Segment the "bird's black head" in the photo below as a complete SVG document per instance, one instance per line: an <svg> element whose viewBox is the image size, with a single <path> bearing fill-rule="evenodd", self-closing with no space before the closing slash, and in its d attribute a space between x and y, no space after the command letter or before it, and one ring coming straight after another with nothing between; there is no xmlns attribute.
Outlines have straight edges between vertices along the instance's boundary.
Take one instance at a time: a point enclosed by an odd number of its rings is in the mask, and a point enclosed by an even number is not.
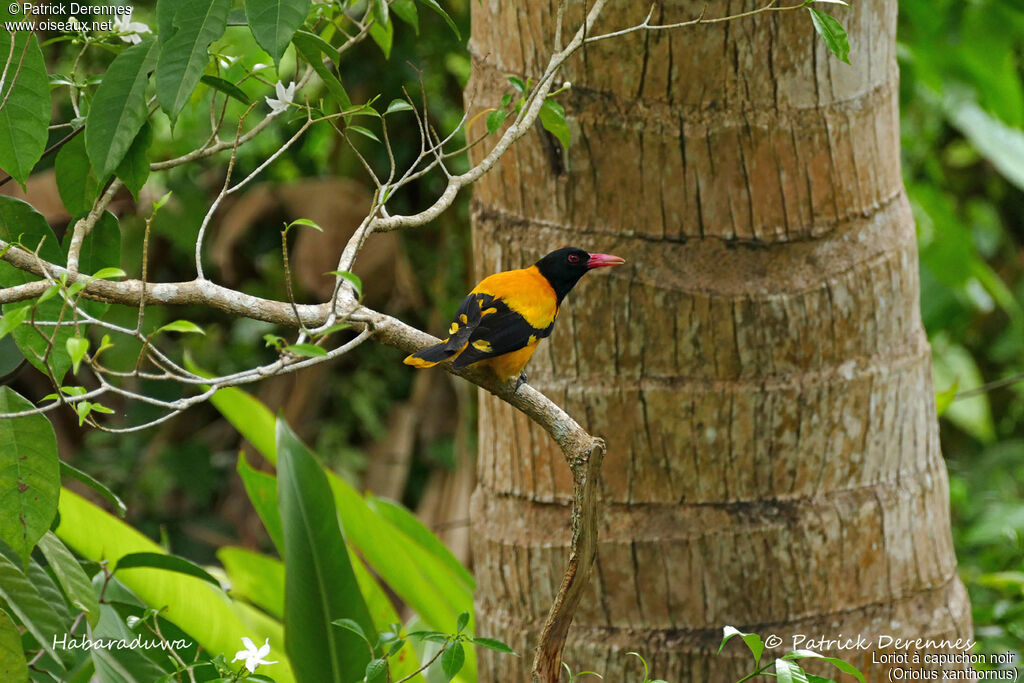
<svg viewBox="0 0 1024 683"><path fill-rule="evenodd" d="M591 254L584 250L576 247L565 247L552 252L543 257L534 264L551 285L557 296L559 304L584 274L593 268L625 264L624 258L606 254Z"/></svg>

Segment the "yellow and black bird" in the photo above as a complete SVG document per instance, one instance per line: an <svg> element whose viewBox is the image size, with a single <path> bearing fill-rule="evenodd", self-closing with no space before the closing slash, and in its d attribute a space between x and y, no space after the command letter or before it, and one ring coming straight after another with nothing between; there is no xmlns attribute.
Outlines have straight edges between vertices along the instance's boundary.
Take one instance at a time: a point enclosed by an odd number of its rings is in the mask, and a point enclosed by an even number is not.
<svg viewBox="0 0 1024 683"><path fill-rule="evenodd" d="M482 280L462 302L448 331L448 336L439 343L425 348L405 358L404 363L420 368L431 367L454 357L453 369L459 370L476 363L489 367L499 379L507 380L520 375L520 382L525 381L522 372L540 341L551 334L562 300L589 270L600 267L622 265L625 259L607 254L591 254L580 248L566 247L549 253L530 267L496 273Z"/></svg>

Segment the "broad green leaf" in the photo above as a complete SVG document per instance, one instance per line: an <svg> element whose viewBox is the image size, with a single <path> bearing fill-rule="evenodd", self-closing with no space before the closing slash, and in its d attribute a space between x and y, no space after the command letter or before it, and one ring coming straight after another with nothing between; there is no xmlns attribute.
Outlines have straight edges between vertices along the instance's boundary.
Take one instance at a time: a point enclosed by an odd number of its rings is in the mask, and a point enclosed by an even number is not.
<svg viewBox="0 0 1024 683"><path fill-rule="evenodd" d="M19 242L29 251L38 251L40 258L51 263L62 263L63 255L57 238L43 216L31 206L23 201L0 195L0 239L10 242ZM45 339L25 324L11 332L19 348L32 365L45 374L47 370L39 359L48 348ZM65 346L66 339L72 335L72 331L65 327L55 336L50 362L56 380L60 382L71 365ZM37 280L35 276L17 269L0 260L0 287L10 287ZM36 321L55 321L61 313L62 303L58 297L36 306ZM5 304L2 309L4 313L25 304ZM46 328L46 335L53 335L53 328Z"/></svg>
<svg viewBox="0 0 1024 683"><path fill-rule="evenodd" d="M52 532L48 532L39 540L39 547L61 586L71 605L86 613L89 623L95 626L100 616L100 605L91 581L77 560L61 541Z"/></svg>
<svg viewBox="0 0 1024 683"><path fill-rule="evenodd" d="M454 642L445 650L440 659L442 670L444 673L446 681L451 681L462 669L464 665L466 657L464 648L462 642Z"/></svg>
<svg viewBox="0 0 1024 683"><path fill-rule="evenodd" d="M295 220L291 222L286 226L286 230L294 226L304 226L313 228L318 231L323 232L323 228L313 221L309 219L304 218L300 218Z"/></svg>
<svg viewBox="0 0 1024 683"><path fill-rule="evenodd" d="M28 681L28 671L26 659L23 653L22 642L18 628L6 611L0 608L0 680L7 681L11 683L22 683Z"/></svg>
<svg viewBox="0 0 1024 683"><path fill-rule="evenodd" d="M149 74L156 66L160 49L158 41L151 38L145 38L140 43L129 48L116 57L107 70L103 81L96 91L86 120L85 143L89 158L98 178L104 178L115 171L128 151L147 118L146 90Z"/></svg>
<svg viewBox="0 0 1024 683"><path fill-rule="evenodd" d="M203 83L247 105L252 103L251 98L239 87L233 83L222 78L210 75L205 75L199 80Z"/></svg>
<svg viewBox="0 0 1024 683"><path fill-rule="evenodd" d="M0 318L0 339L11 333L21 325L29 316L31 312L31 305L24 305L17 307L13 307L7 310ZM15 347L14 352L18 351Z"/></svg>
<svg viewBox="0 0 1024 683"><path fill-rule="evenodd" d="M800 667L784 659L777 659L775 662L775 671L779 683L809 683L806 675Z"/></svg>
<svg viewBox="0 0 1024 683"><path fill-rule="evenodd" d="M66 340L66 347L72 362L72 369L73 373L77 374L80 364L89 348L89 343L88 339L80 337L72 337Z"/></svg>
<svg viewBox="0 0 1024 683"><path fill-rule="evenodd" d="M813 25L818 34L822 37L827 47L837 58L850 65L849 53L850 48L846 31L837 19L826 13L809 7L808 10L811 16Z"/></svg>
<svg viewBox="0 0 1024 683"><path fill-rule="evenodd" d="M225 31L231 0L176 0L173 12L170 35L160 34L161 47L156 67L156 89L159 102L162 108L172 119L176 118L200 81L209 60L208 48L211 43L221 37ZM170 0L160 0L158 5L166 5Z"/></svg>
<svg viewBox="0 0 1024 683"><path fill-rule="evenodd" d="M467 589L471 591L475 589L475 582L472 575L440 539L413 514L406 508L390 500L373 496L368 494L366 498L367 505L379 516L387 521L421 546L428 552L447 566L460 579Z"/></svg>
<svg viewBox="0 0 1024 683"><path fill-rule="evenodd" d="M1024 189L1024 131L1007 125L987 112L975 102L958 96L950 96L945 99L943 106L951 123L967 137L979 152L983 156L1011 183L1020 189Z"/></svg>
<svg viewBox="0 0 1024 683"><path fill-rule="evenodd" d="M723 637L718 651L721 652L727 642L734 636L740 636L754 657L755 661L755 668L759 666L761 657L765 647L761 638L758 634L752 633L744 633L733 627L726 625L723 630Z"/></svg>
<svg viewBox="0 0 1024 683"><path fill-rule="evenodd" d="M275 65L279 65L282 57L295 32L303 23L310 8L310 0L245 0L245 12L251 31L258 44L270 54L274 61Z"/></svg>
<svg viewBox="0 0 1024 683"><path fill-rule="evenodd" d="M418 0L442 16L459 41L461 39L461 35L456 24L444 9L440 6L436 0Z"/></svg>
<svg viewBox="0 0 1024 683"><path fill-rule="evenodd" d="M34 546L49 527L56 513L59 493L59 462L55 432L48 419L42 414L10 419L0 418L0 491L0 537L26 564ZM8 387L2 386L0 390L0 415L33 409L34 405Z"/></svg>
<svg viewBox="0 0 1024 683"><path fill-rule="evenodd" d="M364 127L350 124L345 127L345 130L355 132L377 142L381 142L380 138L375 133Z"/></svg>
<svg viewBox="0 0 1024 683"><path fill-rule="evenodd" d="M389 21L386 22L376 21L371 24L369 31L370 36L382 51L386 59L390 58L394 35L394 23ZM375 5L380 0L375 0Z"/></svg>
<svg viewBox="0 0 1024 683"><path fill-rule="evenodd" d="M469 623L469 612L464 612L458 615L456 627L456 632L460 634L465 630Z"/></svg>
<svg viewBox="0 0 1024 683"><path fill-rule="evenodd" d="M118 515L123 518L126 514L127 510L125 503L106 486L88 474L61 460L60 465L60 474L65 477L70 477L82 483L91 488L111 503L117 511Z"/></svg>
<svg viewBox="0 0 1024 683"><path fill-rule="evenodd" d="M230 581L232 595L240 596L265 610L274 617L281 619L284 614L284 596L285 568L281 560L238 547L223 547L217 550L217 557L223 565Z"/></svg>
<svg viewBox="0 0 1024 683"><path fill-rule="evenodd" d="M239 454L237 470L242 480L248 496L276 548L280 554L284 555L284 535L278 506L276 477L270 474L253 469L248 463L243 454ZM218 394L227 390L219 390Z"/></svg>
<svg viewBox="0 0 1024 683"><path fill-rule="evenodd" d="M324 471L283 420L277 421L278 501L284 530L286 579L285 588L285 609L286 649L299 679L314 681L354 681L361 677L370 658L357 636L331 626L335 619L352 618L368 633L375 633L372 621L358 588L339 525L333 499Z"/></svg>
<svg viewBox="0 0 1024 683"><path fill-rule="evenodd" d="M977 388L984 384L983 378L975 360L968 350L961 345L951 342L946 335L936 335L932 339L934 382L935 386L947 386L958 382L958 391L965 391ZM981 442L988 444L996 442L996 431L988 395L983 393L950 403L943 415L943 419L949 421Z"/></svg>
<svg viewBox="0 0 1024 683"><path fill-rule="evenodd" d="M205 334L201 327L190 321L186 320L175 320L160 327L158 332L173 332L199 334Z"/></svg>
<svg viewBox="0 0 1024 683"><path fill-rule="evenodd" d="M394 0L391 4L391 10L403 21L413 27L416 34L419 35L419 27L418 12L414 0Z"/></svg>
<svg viewBox="0 0 1024 683"><path fill-rule="evenodd" d="M140 191L148 179L150 171L150 163L148 151L153 139L152 127L145 122L132 142L116 170L117 177L121 179L125 186L138 201Z"/></svg>
<svg viewBox="0 0 1024 683"><path fill-rule="evenodd" d="M182 557L164 553L142 552L136 552L122 556L117 562L115 571L120 571L131 568L146 567L171 571L199 578L219 588L221 583L200 566Z"/></svg>
<svg viewBox="0 0 1024 683"><path fill-rule="evenodd" d="M784 656L784 659L790 660L813 659L827 662L841 671L854 677L861 683L865 683L864 677L858 669L844 660L838 658L825 656L810 650L796 650Z"/></svg>
<svg viewBox="0 0 1024 683"><path fill-rule="evenodd" d="M482 637L474 637L471 641L475 644L495 651L507 654L516 655L517 653L505 643L497 639Z"/></svg>
<svg viewBox="0 0 1024 683"><path fill-rule="evenodd" d="M286 346L285 349L288 352L298 356L309 357L323 357L328 355L326 350L323 348L312 344L303 343Z"/></svg>
<svg viewBox="0 0 1024 683"><path fill-rule="evenodd" d="M273 413L260 401L242 389L228 387L220 389L211 397L210 401L253 447L271 462L276 462L275 427L275 419ZM198 370L194 367L189 367L194 373ZM239 463L239 473L243 464Z"/></svg>
<svg viewBox="0 0 1024 683"><path fill-rule="evenodd" d="M351 284L355 292L357 299L361 299L363 291L361 279L355 274L348 271L333 270L325 274L334 275L347 281Z"/></svg>
<svg viewBox="0 0 1024 683"><path fill-rule="evenodd" d="M100 184L93 170L86 152L85 135L79 134L66 143L57 154L55 162L55 175L58 192L65 207L71 216L87 213L100 193Z"/></svg>
<svg viewBox="0 0 1024 683"><path fill-rule="evenodd" d="M369 662L365 670L364 679L367 683L379 683L387 680L388 666L386 660L382 659L374 659Z"/></svg>
<svg viewBox="0 0 1024 683"><path fill-rule="evenodd" d="M324 52L324 42L322 38L313 34L300 30L295 33L292 41L298 51L307 62L312 66L342 110L347 110L353 106L348 94L338 78L324 63L321 55L325 54L335 59L337 51Z"/></svg>
<svg viewBox="0 0 1024 683"><path fill-rule="evenodd" d="M5 30L0 32L0 60L6 62L8 55L15 55L0 92L0 103L6 98L6 103L0 110L0 167L23 185L43 153L47 142L51 111L49 85L45 62L35 34L27 31L19 31L13 34ZM0 12L0 18L10 13Z"/></svg>
<svg viewBox="0 0 1024 683"><path fill-rule="evenodd" d="M492 134L498 131L504 123L508 115L506 111L502 109L496 109L487 116L486 121L486 126L489 134Z"/></svg>
<svg viewBox="0 0 1024 683"><path fill-rule="evenodd" d="M0 598L45 651L57 662L67 664L71 658L68 650L55 650L53 646L53 638L55 634L67 633L69 626L43 597L24 572L23 572L5 556L0 555Z"/></svg>
<svg viewBox="0 0 1024 683"><path fill-rule="evenodd" d="M5 322L8 315L0 315L0 379L15 371L24 361L24 356L18 348L13 338L6 336L10 332L5 330ZM27 316L29 306L24 306L13 310L20 311Z"/></svg>
<svg viewBox="0 0 1024 683"><path fill-rule="evenodd" d="M280 663L261 668L260 672L272 677L279 683L286 683L295 680L284 654L284 637L280 624L248 605L231 600L226 594L209 583L193 576L150 568L140 567L117 571L117 579L149 606L159 609L165 607L164 617L188 634L211 653L226 653L229 658L240 649L242 637L269 636L275 659L281 659ZM125 555L137 552L161 553L163 549L137 531L81 497L66 489L61 491L59 510L60 524L56 530L57 536L79 555L93 561L107 560L115 561Z"/></svg>
<svg viewBox="0 0 1024 683"><path fill-rule="evenodd" d="M541 108L539 113L539 117L543 128L549 132L557 138L564 149L568 149L570 142L570 132L565 117L564 108L557 102L550 99L546 99Z"/></svg>
<svg viewBox="0 0 1024 683"><path fill-rule="evenodd" d="M91 278L101 280L127 277L127 273L122 269L114 267L106 267L99 270L92 274Z"/></svg>
<svg viewBox="0 0 1024 683"><path fill-rule="evenodd" d="M387 114L395 113L403 111L414 111L413 107L407 101L399 99L394 99L389 105L384 113Z"/></svg>

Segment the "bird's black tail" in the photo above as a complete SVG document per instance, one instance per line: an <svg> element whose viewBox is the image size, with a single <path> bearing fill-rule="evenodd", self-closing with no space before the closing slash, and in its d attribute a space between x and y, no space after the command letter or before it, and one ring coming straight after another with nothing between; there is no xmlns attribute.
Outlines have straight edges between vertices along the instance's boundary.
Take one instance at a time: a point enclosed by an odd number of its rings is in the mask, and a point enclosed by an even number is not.
<svg viewBox="0 0 1024 683"><path fill-rule="evenodd" d="M432 367L456 355L462 349L454 348L449 348L447 342L443 342L424 348L417 352L406 357L403 362L408 365L420 368L427 368Z"/></svg>

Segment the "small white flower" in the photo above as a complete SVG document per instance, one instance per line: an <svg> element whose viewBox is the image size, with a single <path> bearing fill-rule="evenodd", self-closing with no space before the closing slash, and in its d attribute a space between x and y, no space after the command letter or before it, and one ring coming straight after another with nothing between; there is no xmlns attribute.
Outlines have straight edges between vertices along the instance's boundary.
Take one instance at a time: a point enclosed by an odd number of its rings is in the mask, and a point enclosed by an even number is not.
<svg viewBox="0 0 1024 683"><path fill-rule="evenodd" d="M251 71L255 73L256 72L263 70L269 67L269 64L257 63L251 67Z"/></svg>
<svg viewBox="0 0 1024 683"><path fill-rule="evenodd" d="M562 88L566 90L571 89L572 85L570 81L566 81L562 84Z"/></svg>
<svg viewBox="0 0 1024 683"><path fill-rule="evenodd" d="M296 83L292 82L286 87L280 81L275 84L276 100L268 96L264 98L271 109L271 116L276 116L288 109L288 107L294 96L296 88Z"/></svg>
<svg viewBox="0 0 1024 683"><path fill-rule="evenodd" d="M241 659L244 660L244 665L251 673L255 672L256 668L261 665L275 664L277 661L268 661L263 658L270 653L269 638L267 638L264 645L258 648L255 645L249 637L243 637L242 642L246 649L238 651L232 663Z"/></svg>
<svg viewBox="0 0 1024 683"><path fill-rule="evenodd" d="M119 35L122 41L129 43L136 44L141 42L140 33L151 33L151 29L144 23L131 21L131 11L130 13L117 15L113 20L113 32Z"/></svg>

